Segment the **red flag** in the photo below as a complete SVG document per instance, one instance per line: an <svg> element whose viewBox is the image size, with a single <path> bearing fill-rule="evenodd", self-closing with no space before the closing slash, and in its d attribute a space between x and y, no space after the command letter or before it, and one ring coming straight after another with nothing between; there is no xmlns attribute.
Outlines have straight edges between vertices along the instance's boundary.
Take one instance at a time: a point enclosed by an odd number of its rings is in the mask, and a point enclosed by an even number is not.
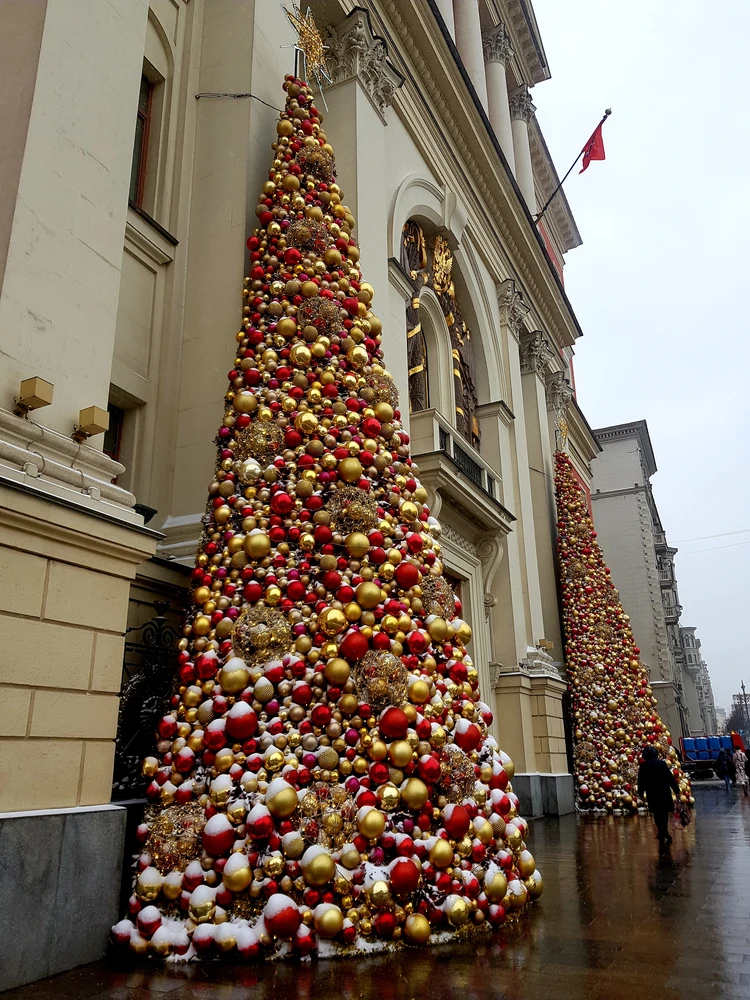
<svg viewBox="0 0 750 1000"><path fill-rule="evenodd" d="M604 123L602 120L599 124L584 148L583 157L583 165L579 173L584 172L588 167L592 160L605 160L605 151L603 143L602 128Z"/></svg>

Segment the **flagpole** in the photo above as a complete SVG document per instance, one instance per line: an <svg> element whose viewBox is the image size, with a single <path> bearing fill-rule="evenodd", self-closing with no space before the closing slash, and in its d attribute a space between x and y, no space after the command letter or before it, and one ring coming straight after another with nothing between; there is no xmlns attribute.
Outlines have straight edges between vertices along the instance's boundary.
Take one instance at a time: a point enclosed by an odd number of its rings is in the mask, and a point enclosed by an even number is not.
<svg viewBox="0 0 750 1000"><path fill-rule="evenodd" d="M541 220L553 200L579 161L586 151L591 140L590 139L577 156L564 176L546 202L542 209L536 216L534 221L537 225ZM611 109L606 109L603 117L592 135L596 133L597 129L601 127L607 119L612 113Z"/></svg>

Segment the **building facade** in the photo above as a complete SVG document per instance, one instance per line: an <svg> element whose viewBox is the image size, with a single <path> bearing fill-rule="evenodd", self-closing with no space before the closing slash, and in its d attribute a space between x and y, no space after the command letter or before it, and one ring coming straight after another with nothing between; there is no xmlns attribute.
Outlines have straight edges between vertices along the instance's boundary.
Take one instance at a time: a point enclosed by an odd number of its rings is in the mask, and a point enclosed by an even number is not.
<svg viewBox="0 0 750 1000"><path fill-rule="evenodd" d="M708 670L700 654L700 643L695 636L695 627L680 627L681 607L675 567L676 548L669 545L653 494L651 477L658 471L646 421L637 421L594 430L602 450L595 463L592 499L595 525L607 560L627 611L659 704L659 709L674 738L715 733L716 722Z"/></svg>
<svg viewBox="0 0 750 1000"><path fill-rule="evenodd" d="M0 585L0 691L6 707L0 727L0 821L22 842L29 834L30 810L57 810L61 850L116 843L125 821L110 799L125 627L141 624L154 597L179 602L201 527L227 376L214 360L230 350L240 320L246 237L267 172L283 75L293 69L295 35L279 4L232 0L27 0L4 7L0 41L4 148L0 166L0 552L6 572ZM599 449L571 390L574 347L581 331L563 286L564 255L581 240L562 192L537 226L533 216L559 183L530 96L550 75L538 26L529 0L317 0L310 5L328 45L327 132L336 154L339 182L355 217L363 264L383 323L386 359L399 387L415 457L443 530L445 560L474 631L473 656L496 720L495 735L516 762L517 788L532 813L567 811L573 804L563 724L564 671L554 563L553 453L562 428L583 489L590 495L591 462ZM88 951L103 948L119 851L102 849L100 921ZM69 949L47 947L43 975L72 964Z"/></svg>

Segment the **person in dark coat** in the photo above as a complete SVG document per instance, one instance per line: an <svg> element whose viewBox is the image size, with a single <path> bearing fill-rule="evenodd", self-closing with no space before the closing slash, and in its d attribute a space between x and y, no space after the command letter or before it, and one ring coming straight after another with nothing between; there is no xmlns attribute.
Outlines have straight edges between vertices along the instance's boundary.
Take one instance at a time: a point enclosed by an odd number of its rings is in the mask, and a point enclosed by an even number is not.
<svg viewBox="0 0 750 1000"><path fill-rule="evenodd" d="M726 749L722 748L719 753L715 762L715 770L718 777L723 779L725 783L725 790L729 792L731 785L731 777L730 758Z"/></svg>
<svg viewBox="0 0 750 1000"><path fill-rule="evenodd" d="M666 761L659 759L656 749L651 746L646 746L642 753L643 762L640 766L638 774L638 794L641 798L645 797L649 810L652 814L657 828L657 839L664 844L673 842L668 830L669 815L674 807L672 795L679 797L679 787L673 774Z"/></svg>

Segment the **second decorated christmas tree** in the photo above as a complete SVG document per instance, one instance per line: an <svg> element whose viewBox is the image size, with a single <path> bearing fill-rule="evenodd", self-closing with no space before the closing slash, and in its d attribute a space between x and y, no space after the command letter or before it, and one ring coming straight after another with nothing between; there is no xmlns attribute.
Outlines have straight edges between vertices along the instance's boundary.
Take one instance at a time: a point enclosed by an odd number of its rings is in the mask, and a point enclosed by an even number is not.
<svg viewBox="0 0 750 1000"><path fill-rule="evenodd" d="M574 730L576 791L579 808L603 811L633 811L644 805L637 796L637 775L643 747L651 744L670 765L679 783L682 802L692 802L690 782L681 770L671 736L657 712L657 703L633 636L629 617L623 608L600 549L585 496L576 479L568 454L559 451L556 455L555 483L558 517L558 556L565 642L565 660L569 679Z"/></svg>

